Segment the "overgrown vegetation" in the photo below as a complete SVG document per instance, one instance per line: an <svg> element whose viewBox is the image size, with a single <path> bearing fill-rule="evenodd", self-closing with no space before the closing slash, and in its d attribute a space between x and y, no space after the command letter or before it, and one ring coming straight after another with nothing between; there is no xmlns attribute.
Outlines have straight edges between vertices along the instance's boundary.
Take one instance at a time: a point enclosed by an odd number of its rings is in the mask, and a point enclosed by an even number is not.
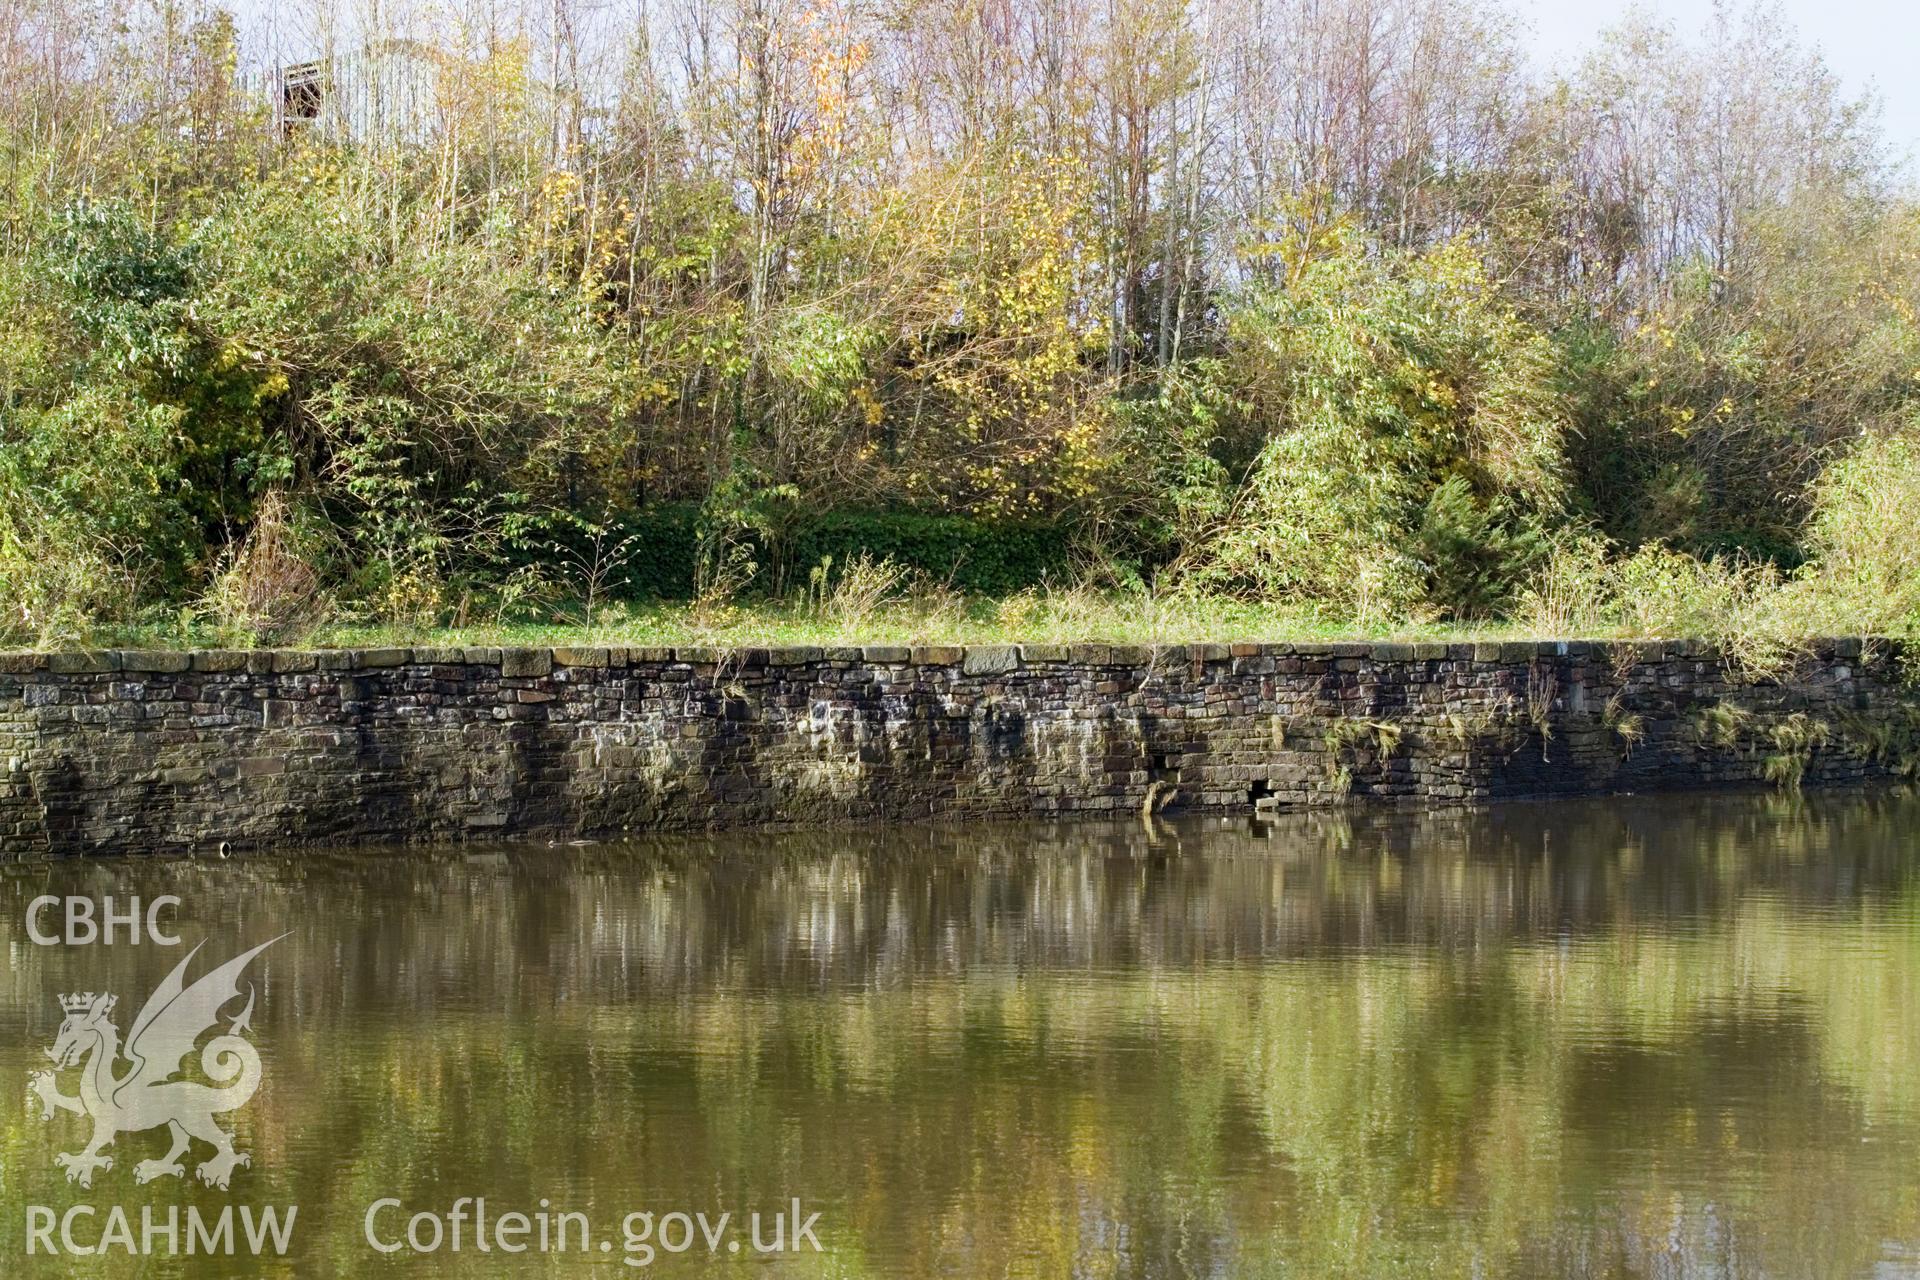
<svg viewBox="0 0 1920 1280"><path fill-rule="evenodd" d="M1700 633L1765 666L1812 632L1911 631L1920 620L1920 214L1864 106L1768 10L1724 14L1695 38L1635 18L1572 67L1529 76L1501 0L1373 0L1276 7L1249 23L1228 0L1024 0L994 9L743 0L622 12L582 5L381 8L380 26L323 6L281 15L271 41L210 6L159 0L120 14L36 0L0 4L0 642L61 645L135 635L234 643L566 626L588 633L1140 636L1488 628L1567 634ZM273 67L318 54L329 67L319 98L285 96Z"/></svg>

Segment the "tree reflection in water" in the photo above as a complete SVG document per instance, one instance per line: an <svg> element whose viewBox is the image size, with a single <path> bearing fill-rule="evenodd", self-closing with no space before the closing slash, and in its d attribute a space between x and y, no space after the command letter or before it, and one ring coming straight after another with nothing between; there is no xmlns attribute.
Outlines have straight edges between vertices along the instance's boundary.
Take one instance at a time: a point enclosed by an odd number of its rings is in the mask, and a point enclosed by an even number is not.
<svg viewBox="0 0 1920 1280"><path fill-rule="evenodd" d="M1920 1247L1920 800L1871 796L1624 799L1441 815L1323 814L1156 824L940 827L647 839L615 847L293 855L243 860L43 863L0 871L0 925L11 962L0 997L0 1090L18 1099L59 1023L58 992L111 989L133 1004L180 958L154 945L46 949L26 941L24 907L38 893L180 895L179 933L217 955L291 929L257 964L265 1087L235 1122L255 1159L231 1198L300 1204L300 1253L277 1274L523 1274L604 1258L373 1258L359 1235L365 1205L388 1193L425 1207L476 1194L505 1209L549 1201L615 1222L626 1209L819 1208L826 1252L793 1275L1849 1275L1916 1267ZM75 1134L14 1106L3 1110L5 1218L32 1204L179 1202L198 1188L132 1185L135 1136L91 1194L66 1185L51 1159ZM96 1274L215 1274L204 1263L104 1260ZM691 1275L715 1264L695 1253L654 1266ZM236 1259L232 1275L276 1273Z"/></svg>

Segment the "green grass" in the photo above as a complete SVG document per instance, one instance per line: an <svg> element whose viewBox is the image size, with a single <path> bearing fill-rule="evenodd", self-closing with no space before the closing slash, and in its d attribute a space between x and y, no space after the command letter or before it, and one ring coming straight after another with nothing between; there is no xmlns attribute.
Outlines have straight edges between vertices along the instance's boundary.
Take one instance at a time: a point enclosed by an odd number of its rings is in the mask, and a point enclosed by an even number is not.
<svg viewBox="0 0 1920 1280"><path fill-rule="evenodd" d="M1301 640L1455 640L1515 638L1534 634L1521 624L1467 625L1341 618L1300 607L1273 606L1222 598L1172 598L1069 590L996 599L947 595L888 601L879 606L845 610L834 605L771 601L703 607L686 604L609 605L596 610L590 623L577 606L554 609L537 618L478 621L459 625L365 620L326 622L305 633L272 637L254 636L183 617L130 626L104 627L41 646L121 648L371 647L386 645L651 645L766 646L789 645L1047 643L1100 642L1135 644Z"/></svg>

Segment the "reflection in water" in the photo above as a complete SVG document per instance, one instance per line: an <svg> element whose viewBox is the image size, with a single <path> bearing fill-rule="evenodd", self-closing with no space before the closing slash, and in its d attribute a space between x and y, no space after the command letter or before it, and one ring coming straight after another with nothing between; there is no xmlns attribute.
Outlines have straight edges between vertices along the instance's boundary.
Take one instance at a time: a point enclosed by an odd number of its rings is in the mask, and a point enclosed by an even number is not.
<svg viewBox="0 0 1920 1280"><path fill-rule="evenodd" d="M1041 825L659 839L612 847L31 865L0 871L0 936L11 962L0 1000L0 1095L19 1099L58 1026L61 991L119 991L122 1024L180 953L155 947L38 948L25 938L24 906L36 894L181 895L180 933L218 958L290 929L257 963L263 1090L233 1121L254 1160L228 1196L172 1182L137 1188L127 1172L161 1137L125 1136L116 1168L87 1193L63 1182L52 1153L79 1147L81 1122L0 1108L6 1273L66 1275L65 1259L36 1272L20 1254L23 1205L298 1203L296 1255L281 1264L234 1260L230 1275L527 1274L616 1266L620 1256L374 1256L360 1235L364 1208L384 1195L442 1210L460 1196L586 1211L615 1238L625 1211L818 1209L824 1254L776 1262L723 1255L717 1263L793 1275L1906 1275L1920 1263L1920 800L1874 797L1670 799L1522 806L1461 815L1291 815L1271 824ZM217 1275L205 1261L93 1261L96 1274ZM655 1259L656 1271L694 1275L717 1264L701 1252Z"/></svg>

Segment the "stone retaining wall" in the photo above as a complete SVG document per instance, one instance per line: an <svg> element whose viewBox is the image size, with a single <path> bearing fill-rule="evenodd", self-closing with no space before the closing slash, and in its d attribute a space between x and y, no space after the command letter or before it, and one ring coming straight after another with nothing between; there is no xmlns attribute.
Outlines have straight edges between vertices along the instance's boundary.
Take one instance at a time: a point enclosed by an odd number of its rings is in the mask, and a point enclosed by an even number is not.
<svg viewBox="0 0 1920 1280"><path fill-rule="evenodd" d="M1140 648L1098 645L792 649L408 649L0 654L0 854L110 853L505 837L602 837L647 828L1138 812L1144 807L1243 809L1379 800L1422 804L1679 787L1848 783L1901 773L1912 765L1920 710L1893 642L1827 641L1778 680L1743 679L1700 643L1250 644Z"/></svg>

